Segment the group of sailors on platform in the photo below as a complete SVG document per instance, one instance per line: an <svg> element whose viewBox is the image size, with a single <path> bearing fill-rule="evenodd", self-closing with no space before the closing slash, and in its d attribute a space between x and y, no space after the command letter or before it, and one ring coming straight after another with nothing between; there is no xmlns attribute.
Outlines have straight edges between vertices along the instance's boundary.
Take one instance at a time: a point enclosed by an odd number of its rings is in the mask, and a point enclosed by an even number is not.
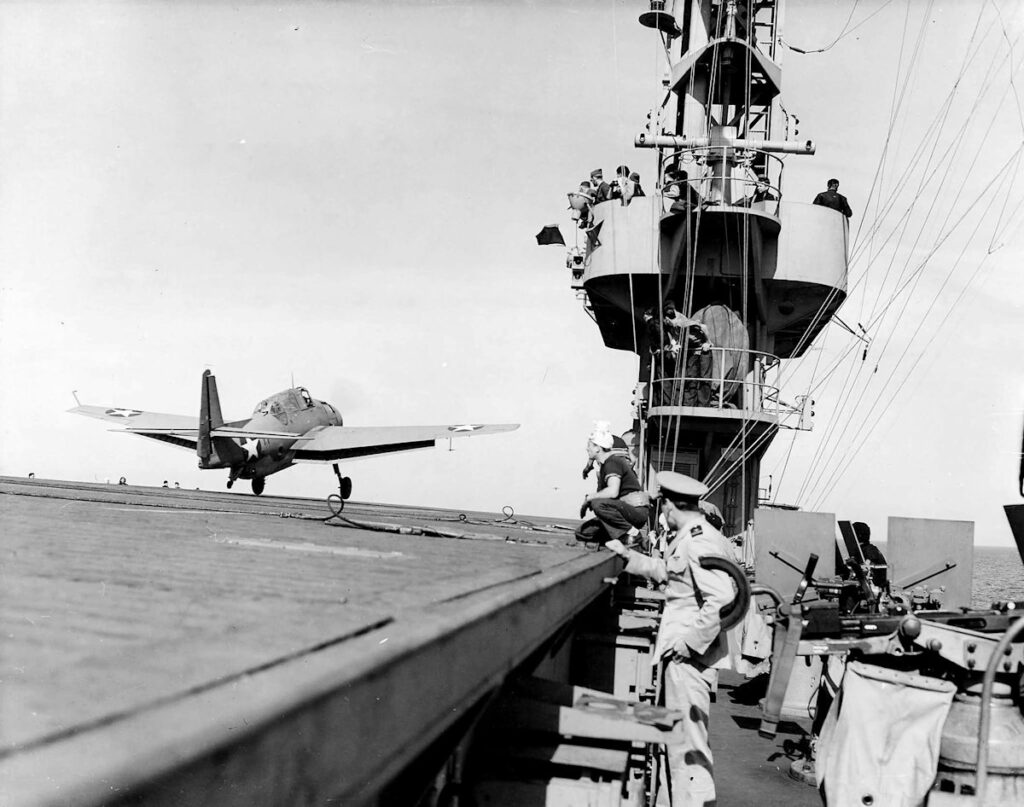
<svg viewBox="0 0 1024 807"><path fill-rule="evenodd" d="M648 309L642 316L653 365L653 376L654 380L671 379L676 383L661 385L660 403L665 405L710 406L713 397L710 381L712 373L712 342L707 328L703 323L685 316L677 310L673 300L669 299L664 302L661 320L656 319L652 310Z"/></svg>
<svg viewBox="0 0 1024 807"><path fill-rule="evenodd" d="M625 165L619 165L611 183L604 181L603 170L599 168L592 171L589 179L581 182L578 190L568 194L572 219L577 221L580 229L588 230L593 227L593 207L606 201L617 200L625 207L635 198L645 196L639 174ZM682 213L721 204L723 200L712 195L701 195L684 169L674 162L664 170L662 189L666 212ZM752 179L743 180L744 194L730 204L736 207L763 206L776 211L780 196L778 189L772 186L764 168L749 169ZM837 210L848 218L853 216L846 197L838 193L839 181L833 178L828 180L827 189L814 197L813 204ZM703 177L696 181L703 184L709 178Z"/></svg>
<svg viewBox="0 0 1024 807"><path fill-rule="evenodd" d="M618 200L623 206L627 205L635 198L646 196L640 183L639 172L631 171L627 165L619 165L616 170L616 176L611 183L605 182L602 169L598 168L591 172L590 178L581 182L578 191L569 194L570 206L573 219L578 221L579 229L589 229L593 224L592 206L611 200Z"/></svg>
<svg viewBox="0 0 1024 807"><path fill-rule="evenodd" d="M621 165L616 170L616 178L610 183L604 180L602 169L595 169L587 180L581 182L578 190L569 193L571 215L581 229L588 229L593 226L593 207L606 201L617 200L624 206L629 204L633 199L646 196L640 182L639 172L631 171L628 166ZM686 172L674 164L664 171L663 193L666 212L686 212L722 202L710 196L701 196ZM750 207L754 204L777 202L780 197L763 172L758 172L755 179L744 183L749 187L749 192L733 205Z"/></svg>
<svg viewBox="0 0 1024 807"><path fill-rule="evenodd" d="M709 181L709 177L702 177L696 180L691 180L687 172L676 164L672 164L664 172L664 183L665 212L690 212L694 210L722 204L723 200L710 193L704 194L698 192L696 185L703 185ZM781 200L778 191L771 185L767 176L763 169L756 169L747 179L735 178L736 182L742 182L744 193L738 198L729 203L735 207L751 207L756 204L768 205Z"/></svg>

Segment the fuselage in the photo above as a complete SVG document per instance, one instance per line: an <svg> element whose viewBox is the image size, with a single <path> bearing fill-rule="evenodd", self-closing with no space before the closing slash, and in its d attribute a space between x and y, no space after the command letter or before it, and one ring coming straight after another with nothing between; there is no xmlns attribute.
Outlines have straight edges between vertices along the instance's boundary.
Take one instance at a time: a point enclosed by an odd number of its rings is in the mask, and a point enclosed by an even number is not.
<svg viewBox="0 0 1024 807"><path fill-rule="evenodd" d="M258 432L287 432L300 436L318 428L343 425L342 415L329 403L313 399L305 388L299 387L277 393L260 402L255 408L250 420L231 424L235 427ZM292 465L297 440L281 438L246 439L242 438L234 440L244 452L243 464L232 463L232 469L238 477L249 479L268 476Z"/></svg>

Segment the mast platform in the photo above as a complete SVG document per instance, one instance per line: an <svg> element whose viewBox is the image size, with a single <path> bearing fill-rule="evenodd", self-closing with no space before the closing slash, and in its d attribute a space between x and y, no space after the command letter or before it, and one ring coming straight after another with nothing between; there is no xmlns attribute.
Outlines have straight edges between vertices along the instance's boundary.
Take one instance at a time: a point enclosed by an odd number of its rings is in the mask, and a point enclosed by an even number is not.
<svg viewBox="0 0 1024 807"><path fill-rule="evenodd" d="M435 535L403 535L324 523L330 512L322 501L180 490L0 478L3 655L0 659L0 803L21 805L200 804L398 803L403 771L450 735L461 735L488 693L599 594L617 569L614 555L577 548L565 524L530 518L531 523L476 513L349 503L342 515L363 524L382 522L438 531Z"/></svg>
<svg viewBox="0 0 1024 807"><path fill-rule="evenodd" d="M756 439L766 432L778 429L779 419L776 414L765 412L753 412L734 409L718 409L696 406L664 406L651 406L649 414L652 419L651 428L657 427L661 436L669 439L677 433L693 432L703 434L727 434L731 436L737 433L737 422L745 429L749 440Z"/></svg>

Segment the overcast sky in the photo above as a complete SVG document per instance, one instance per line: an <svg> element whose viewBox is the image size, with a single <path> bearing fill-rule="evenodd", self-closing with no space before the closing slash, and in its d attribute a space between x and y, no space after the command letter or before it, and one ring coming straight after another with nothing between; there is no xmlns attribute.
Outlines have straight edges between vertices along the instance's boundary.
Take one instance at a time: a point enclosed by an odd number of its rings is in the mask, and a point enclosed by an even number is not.
<svg viewBox="0 0 1024 807"><path fill-rule="evenodd" d="M660 94L658 37L635 22L646 3L54 3L0 5L0 371L3 377L0 473L44 477L223 488L227 471L199 472L189 452L109 432L102 423L65 414L74 400L185 414L198 413L200 373L215 371L226 417L243 418L262 397L296 383L341 408L347 425L519 421L519 432L457 442L455 451L437 450L349 463L356 499L559 516L573 516L588 484L580 478L586 436L596 418L627 429L637 357L607 350L573 293L561 248L536 246L533 236L544 223L568 224L564 195L594 168L629 163L651 190L653 155L631 143ZM1021 12L1016 3L820 2L789 2L782 34L787 43L815 54L783 50L783 101L818 156L787 160L786 198L808 200L835 174L854 209L855 258L844 321L869 325L870 351L836 327L791 373L794 394L815 387L815 431L779 437L762 466L780 500L883 524L887 515L974 519L979 544L1010 544L1000 505L1014 500L1024 397L1020 328L1024 298L1019 149L1024 128L1019 110ZM268 479L267 493L325 496L336 487L329 466L301 466ZM967 55L971 56L954 99L947 99ZM852 348L851 357L822 382L832 362Z"/></svg>

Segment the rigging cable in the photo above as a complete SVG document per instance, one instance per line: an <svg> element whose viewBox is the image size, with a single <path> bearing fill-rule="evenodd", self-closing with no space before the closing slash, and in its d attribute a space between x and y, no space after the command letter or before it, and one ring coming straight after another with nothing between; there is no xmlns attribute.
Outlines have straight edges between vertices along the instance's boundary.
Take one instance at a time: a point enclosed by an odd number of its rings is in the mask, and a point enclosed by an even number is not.
<svg viewBox="0 0 1024 807"><path fill-rule="evenodd" d="M780 36L780 42L792 51L807 55L821 53L830 49L847 36L851 34L860 27L894 1L888 0L881 6L856 24L851 28L848 27L859 2L859 0L854 0L854 4L849 16L839 34L831 43L823 47L815 49L805 49L794 46L786 42Z"/></svg>
<svg viewBox="0 0 1024 807"><path fill-rule="evenodd" d="M741 455L729 463L729 465L716 477L705 480L705 484L709 486L709 491L713 492L722 486L736 470L745 458ZM773 424L758 436L754 440L750 445L748 450L751 454L755 453L758 449L772 438L783 424L781 422L777 425ZM783 417L791 417L793 413L786 413Z"/></svg>
<svg viewBox="0 0 1024 807"><path fill-rule="evenodd" d="M882 175L879 179L879 193L881 197L881 186L883 182L885 163L889 154L890 146L897 120L910 86L913 73L924 37L925 28L922 24L908 70L900 93L899 100L891 117L889 129L883 149L883 153L880 162L880 168ZM868 314L869 318L877 308L879 298L895 262L896 251L894 251L888 265L882 282L879 286L878 294L872 306L872 311ZM909 174L905 173L890 192L889 199L894 198L902 188L902 180L906 178L909 182ZM938 130L941 131L949 112L950 106L945 106L943 112L943 117ZM933 157L939 140L933 139L928 164ZM874 242L874 236L877 230L872 228L868 241L868 251ZM896 246L897 250L906 232L906 229L900 231L900 236ZM865 269L865 282L873 263L869 262ZM930 15L931 2L922 19L927 20ZM918 193L914 195L915 201L919 197L922 182L918 184ZM860 315L863 319L863 307ZM877 204L881 206L881 198ZM894 89L894 102L895 100L895 87ZM863 224L864 218L860 222ZM857 240L855 237L855 247ZM975 34L977 29L976 23Z"/></svg>
<svg viewBox="0 0 1024 807"><path fill-rule="evenodd" d="M898 117L911 79L923 36L923 26L919 33L916 45L904 75L901 89L900 74L910 15L910 8L908 4L907 8L897 61L897 72L893 87L888 126L881 156L877 165L865 209L869 210L876 188L880 187L890 146ZM863 369L863 363L859 365L850 365L837 413L830 421L824 437L819 441L798 493L797 500L801 500L807 486L810 482L826 448L848 404L853 387L849 379L855 369L858 379ZM855 241L865 219L862 218ZM922 19L927 20L927 13Z"/></svg>
<svg viewBox="0 0 1024 807"><path fill-rule="evenodd" d="M918 151L908 165L883 210L877 214L873 224L869 226L869 235L880 228L885 216L898 199L897 191L902 190L914 169L923 157L923 152ZM811 323L805 331L794 353L799 353L815 330L825 312L829 309L839 293L839 288L833 288L816 313ZM943 110L950 104L968 67L981 50L982 43L979 42L974 51L969 53L953 86L940 106ZM945 112L940 112L932 120L922 139L929 139L934 128L943 123L945 119ZM914 210L912 205L903 214L883 244L883 249L894 233L902 229L902 221ZM851 267L857 262L861 254L860 244L867 243L861 240L852 250L849 262ZM866 281L868 273L868 268L847 292L848 295ZM949 154L953 146L952 142L946 149L943 157ZM790 364L789 372L794 373L799 367ZM874 258L870 258L868 266L873 262ZM931 139L938 139L938 135ZM983 36L987 36L988 30ZM871 195L873 195L873 183Z"/></svg>
<svg viewBox="0 0 1024 807"><path fill-rule="evenodd" d="M645 321L644 332L647 354L639 356L638 379L644 377L643 365L647 362L647 408L645 413L643 408L642 389L638 380L637 395L637 418L639 425L639 461L642 485L647 489L651 483L650 477L651 459L647 443L648 437L646 414L650 412L656 377L654 346L650 344L650 333ZM653 200L651 206L651 219L652 247L651 262L657 273L657 304L660 312L663 301L663 287L661 237L661 212L664 208L663 182L664 170L664 148L659 146L655 155L656 162ZM651 125L655 130L652 134L660 134L660 124L661 116L672 96L670 89L658 107L659 113L651 115ZM664 334L663 317L658 316L659 347L657 354L663 376L664 364L663 354ZM668 68L672 66L669 36L662 32L659 38ZM658 56L656 51L653 72L657 73Z"/></svg>
<svg viewBox="0 0 1024 807"><path fill-rule="evenodd" d="M878 393L861 425L866 425L882 397L886 388L891 381L901 363L924 324L925 320L937 302L941 293L952 274L961 261L964 254L971 244L974 236L984 221L984 216L994 203L995 197L990 197L983 213L971 234L968 238L960 254L947 274L945 279L929 305L927 310L918 325L896 364ZM896 390L885 405L881 414L874 421L866 434L858 434L861 440L855 453L862 447L868 436L873 432L881 418L885 414L899 390L905 385L910 375L909 371L899 384ZM832 481L837 472L843 471L849 465L848 461L845 466L841 465L831 472L824 484L823 492L819 494L817 501L833 489L836 483ZM1010 159L1015 160L1020 152L1020 148ZM952 306L942 321L945 322L952 310ZM911 372L920 360L920 356L911 368ZM971 208L980 200L980 196L972 203ZM1000 183L1006 180L1005 173L1000 179ZM929 260L934 251L928 256ZM992 185L991 181L986 189ZM986 255L983 261L988 259Z"/></svg>
<svg viewBox="0 0 1024 807"><path fill-rule="evenodd" d="M852 461L858 454L884 417L892 403L909 379L912 372L927 351L922 351L915 360L908 373L893 392L881 411L868 430L860 436L860 441L849 456L846 463L837 466L830 475L823 489L818 496L813 506L816 507L830 495L849 468ZM927 348L939 333L955 306L965 293L968 283L962 290L939 324L925 348ZM947 281L968 249L969 241L964 247L946 278ZM979 263L971 279L974 278L988 259L990 255L986 254ZM976 233L983 220L983 216L975 229ZM938 298L936 297L929 308L929 312ZM868 418L873 411L868 413Z"/></svg>
<svg viewBox="0 0 1024 807"><path fill-rule="evenodd" d="M987 248L990 255L1005 246L1005 242L996 245L995 241L997 236L1009 228L1011 222L1024 205L1024 197L1018 202L1013 211L1007 219L1007 224L1001 231L997 228L1002 219L1002 210L995 230ZM1014 170L1015 175L1019 167L1022 155L1018 155L1017 164ZM1013 233L1022 225L1018 224ZM1004 203L1004 209L1008 200L1008 196Z"/></svg>
<svg viewBox="0 0 1024 807"><path fill-rule="evenodd" d="M1014 82L1014 75L1016 71L1011 69L1009 76L1009 83L1013 90L1015 104L1022 133L1024 133L1024 109L1022 109L1021 101ZM996 13L1002 32L1004 38L1010 51L1011 63L1012 66L1012 52L1014 43L1010 41L1009 35L1000 9L994 0L989 0Z"/></svg>
<svg viewBox="0 0 1024 807"><path fill-rule="evenodd" d="M839 368L838 367L845 358L845 356L841 358L840 359L833 368L834 369L830 370L828 374L826 374L826 378L821 380L819 384L825 381L829 375L831 375L834 370ZM884 394L884 389L883 391L879 393L879 395ZM948 216L947 214L946 221L948 221ZM863 398L863 393L862 391L861 398ZM809 472L809 473L813 472L813 469ZM885 383L887 384L890 382L888 381ZM835 450L836 449L833 449L833 454ZM887 345L888 341L888 339L886 343ZM856 347L855 345L852 347ZM849 351L847 351L848 355ZM893 303L895 300L894 298ZM920 276L919 274L918 277Z"/></svg>
<svg viewBox="0 0 1024 807"><path fill-rule="evenodd" d="M741 243L742 257L741 261L742 275L741 309L743 313L743 321L749 345L749 290L750 217L749 209L741 214L743 223ZM747 461L746 428L742 428L744 436L741 440L741 457L744 461L741 466L740 481L740 525L746 526L747 520ZM749 46L746 50L744 109L744 134L749 137L750 113L751 115L752 52ZM752 421L746 389L741 386L740 391L742 398L743 427ZM725 356L723 352L721 359L722 369L720 375L722 388L724 386L724 362ZM762 391L759 385L752 393L760 399ZM735 188L735 183L730 180L730 194ZM720 388L719 397L723 401L724 389ZM748 13L748 23L752 23L753 17ZM749 27L746 33L749 37L750 32ZM744 196L747 189L744 184ZM755 483L755 491L758 479Z"/></svg>
<svg viewBox="0 0 1024 807"><path fill-rule="evenodd" d="M902 288L896 291L889 305L894 303L897 297L902 294L910 283L926 266L928 262L949 237L988 190L994 184L1008 163L1018 159L1024 145L1013 153L1007 162L997 170L996 174L986 185L970 204L967 209L946 233L942 234L938 241L914 271ZM855 343L832 367L826 374L811 390L817 390L838 367L849 352L856 348ZM869 330L875 324L873 320L868 326Z"/></svg>
<svg viewBox="0 0 1024 807"><path fill-rule="evenodd" d="M876 360L880 360L887 350L901 322L914 295L911 293L904 296L902 306L894 321L889 328L888 332L881 344ZM951 163L947 164L938 188L924 217L926 221L930 221L936 206L941 196L941 192L948 176ZM823 463L827 467L832 460L842 441L853 422L851 410L851 417L845 420L843 428ZM848 383L844 388L844 396L842 405L833 421L833 425L843 420L843 413L849 400L849 394L852 390ZM854 410L858 409L867 392L870 381L870 377L868 382L861 387L860 392L852 408ZM913 244L908 248L912 255L916 250L925 231L922 227L918 232ZM899 366L899 360L879 391L879 398L884 392L886 387L894 376ZM917 274L910 291L916 290L918 284L923 276L923 272ZM903 238L902 233L894 249L892 260L895 260L896 251L900 248ZM951 198L957 199L966 181L966 178ZM920 197L923 186L923 181L915 195L915 202ZM947 223L952 206L941 223L940 228ZM863 362L857 364L858 370L858 379L864 366ZM973 162L965 174L970 177L974 168ZM810 468L808 472L808 481L814 474L815 468ZM982 152L979 148L975 153L975 162ZM905 266L897 283L902 279L906 271Z"/></svg>
<svg viewBox="0 0 1024 807"><path fill-rule="evenodd" d="M872 263L875 259L888 244L893 235L905 228L904 222L910 216L914 209L914 204L910 204L906 209L894 225L892 230L886 238L878 252L874 256L869 258L869 264ZM838 289L833 289L825 303L820 307L815 319L804 334L804 338L798 346L798 351L802 346L804 341L813 328L824 309L830 302L838 292ZM923 152L918 152L911 161L900 183L900 189L909 178L911 172L923 156ZM881 216L887 213L890 208L895 204L897 197L894 192L890 202L880 216L875 226L880 226L881 220ZM866 272L854 282L848 292L851 293L865 282L866 276ZM951 142L944 151L941 158L944 161L953 151L956 142ZM927 137L930 132L943 116L939 115L934 118L925 136ZM949 103L956 90L956 84L954 84L954 88L944 101L944 105ZM855 248L854 254L851 258L851 266L856 263L860 255ZM971 120L969 115L961 127L961 131L965 130ZM929 176L928 181L939 170L935 167ZM837 368L833 367L826 375L830 375ZM797 368L791 365L790 371L794 373ZM979 98L972 109L972 114L977 104L980 100ZM958 76L957 82L958 84L960 79ZM846 355L839 360L841 362ZM890 306L893 300L890 299Z"/></svg>
<svg viewBox="0 0 1024 807"><path fill-rule="evenodd" d="M871 255L869 246L875 233L879 230L888 215L899 199L899 194L910 180L911 176L924 155L922 151L916 151L894 189L890 193L888 202L878 212L869 229L867 238L858 241L854 246L851 260L858 260L866 247ZM940 112L935 115L923 135L922 139L931 139L937 143L941 137L950 107L971 64L982 49L984 40L992 26L990 25L973 51L969 51L951 88L940 106ZM966 131L973 119L973 115L983 99L989 85L988 79L996 67L995 59L998 54L994 54L981 83L984 88L977 96L971 109L960 128L961 132ZM955 153L956 140L954 139L944 149L940 159L944 160ZM900 230L902 222L911 212L913 208L908 208L890 233ZM875 257L882 252L880 248L874 253ZM977 32L972 33L972 43ZM883 247L889 242L887 237ZM872 257L868 263L874 262Z"/></svg>
<svg viewBox="0 0 1024 807"><path fill-rule="evenodd" d="M691 317L697 253L696 243L699 238L704 205L702 200L698 208L692 230L692 238L686 239L688 244L682 310L687 318ZM704 112L704 130L710 132L713 120L714 95L721 78L720 74L719 53L724 15L720 14L716 22L715 39L711 55L711 71ZM682 396L685 389L685 372L688 348L685 338L675 360L674 377L670 386L670 402L675 406L681 406ZM677 465L682 423L682 413L680 412L669 417L670 431L674 432L672 454L672 469ZM687 175L687 197L686 208L688 235L690 217L689 208L691 180ZM695 85L695 71L690 71L690 87L691 95ZM677 283L677 275L674 269L670 286L674 289ZM675 399L678 392L680 403L675 405ZM667 439L664 439L664 449L667 450ZM684 121L685 119L685 99L683 99L684 107ZM683 372L678 371L682 362Z"/></svg>
<svg viewBox="0 0 1024 807"><path fill-rule="evenodd" d="M904 283L885 307L886 310L895 302L899 294L906 290L910 284ZM818 386L821 386L821 384L825 383L838 367L842 361L846 357L842 357L830 371L826 375L824 379L819 379ZM1009 195L1007 196L1002 207L1002 212L1001 210L999 222L1003 221L1002 220L1003 213L1008 205ZM1011 214L1010 219L1007 220L1007 227L1010 222L1016 214L1018 208L1014 208L1014 212ZM948 223L949 217L952 213L952 210L950 210L945 219L943 224ZM1015 164L1020 161L1020 156L1018 153L1013 159ZM919 274L923 267L918 267L918 268L915 274L919 280L920 275ZM948 235L948 233L940 239L940 245L945 239ZM950 95L955 94L956 90L956 85L954 85L954 89L951 91ZM950 231L957 229L959 222L956 223ZM945 182L946 176L944 176L940 184L944 186ZM907 212L902 218L905 218L913 208L909 208ZM961 76L957 78L958 83L962 77L964 70L961 70ZM971 54L968 61L972 60L976 54ZM995 241L995 236L990 243L990 249ZM995 232L1001 234L1002 231L1000 231L998 225ZM818 362L816 362L816 367L815 371L813 375L817 376L817 366ZM944 127L945 113L942 119L943 125L940 129ZM917 158L916 156L915 161L922 155L919 151ZM932 171L932 175L936 174L938 169ZM961 138L957 138L957 143L963 137L961 132ZM880 319L880 317L875 317L876 321ZM947 170L944 175L948 175L948 168ZM862 278L857 282L859 283L864 279ZM894 191L893 199L895 199L895 193ZM887 206L891 206L891 201ZM931 127L934 127L934 121ZM900 187L898 190L902 188L902 183ZM820 363L820 354L818 360ZM885 312L883 309L882 316ZM947 148L947 155L949 151ZM964 68L966 70L966 64ZM908 175L910 170L908 169ZM848 354L851 351L847 351ZM872 257L872 262L874 260ZM1012 43L1010 43L1012 47ZM855 345L852 347L856 347ZM865 242L860 242L863 243Z"/></svg>
<svg viewBox="0 0 1024 807"><path fill-rule="evenodd" d="M923 158L923 152L917 151L908 163L901 178L897 183L884 207L878 212L869 227L868 237L858 241L853 250L851 261L859 259L869 244L874 233L880 230L888 215L899 199L899 192L905 187L918 164ZM962 67L950 91L940 105L940 109L920 139L930 139L938 141L941 136L947 114L944 109L952 104L959 88L959 84L974 58L981 51L983 40L977 44L975 51ZM971 112L975 111L983 99L988 85L988 78L994 67L995 54L982 82L984 88L976 99ZM953 151L955 143L951 141L945 148L940 156L944 161ZM902 222L911 211L909 207L894 226L890 236L899 229ZM972 121L970 114L965 117L960 129L965 131ZM874 252L875 257L881 252L880 248ZM932 135L937 125L939 129ZM889 242L887 238L882 248Z"/></svg>
<svg viewBox="0 0 1024 807"><path fill-rule="evenodd" d="M775 495L773 499L773 504L777 502L781 488L799 432L799 426L794 432L786 457L781 470L778 474L779 481L775 489ZM814 366L810 375L805 393L803 407L808 406L807 400L810 398L810 387L816 374L822 357L824 353L824 348L817 351L817 355ZM827 340L828 332L825 337ZM776 463L776 469L779 463Z"/></svg>
<svg viewBox="0 0 1024 807"><path fill-rule="evenodd" d="M742 414L741 428L725 448L720 452L718 460L704 476L705 482L713 491L730 480L738 467L740 474L740 496L741 524L745 525L747 518L747 480L748 460L760 446L774 435L776 428L768 428L748 447L747 440L757 426L751 415L752 411L750 398L756 395L759 410L763 404L763 385L756 380L747 391L747 384L741 382ZM750 280L751 218L750 214L743 214L739 241L741 270L741 290L739 306L745 331L749 337ZM744 91L743 124L744 135L750 137L752 95L751 90L752 52L747 48L745 65L747 80ZM730 172L727 191L731 194L736 184ZM729 460L737 444L741 448L737 459ZM725 471L716 477L716 473L723 463L730 463ZM726 239L726 262L731 260ZM748 21L754 19L748 2ZM743 354L744 367L749 360L749 354ZM720 383L724 386L724 378L720 373ZM719 396L724 395L724 389L720 389ZM723 350L721 362L726 358ZM729 230L725 229L727 240ZM727 179L723 176L723 185Z"/></svg>

